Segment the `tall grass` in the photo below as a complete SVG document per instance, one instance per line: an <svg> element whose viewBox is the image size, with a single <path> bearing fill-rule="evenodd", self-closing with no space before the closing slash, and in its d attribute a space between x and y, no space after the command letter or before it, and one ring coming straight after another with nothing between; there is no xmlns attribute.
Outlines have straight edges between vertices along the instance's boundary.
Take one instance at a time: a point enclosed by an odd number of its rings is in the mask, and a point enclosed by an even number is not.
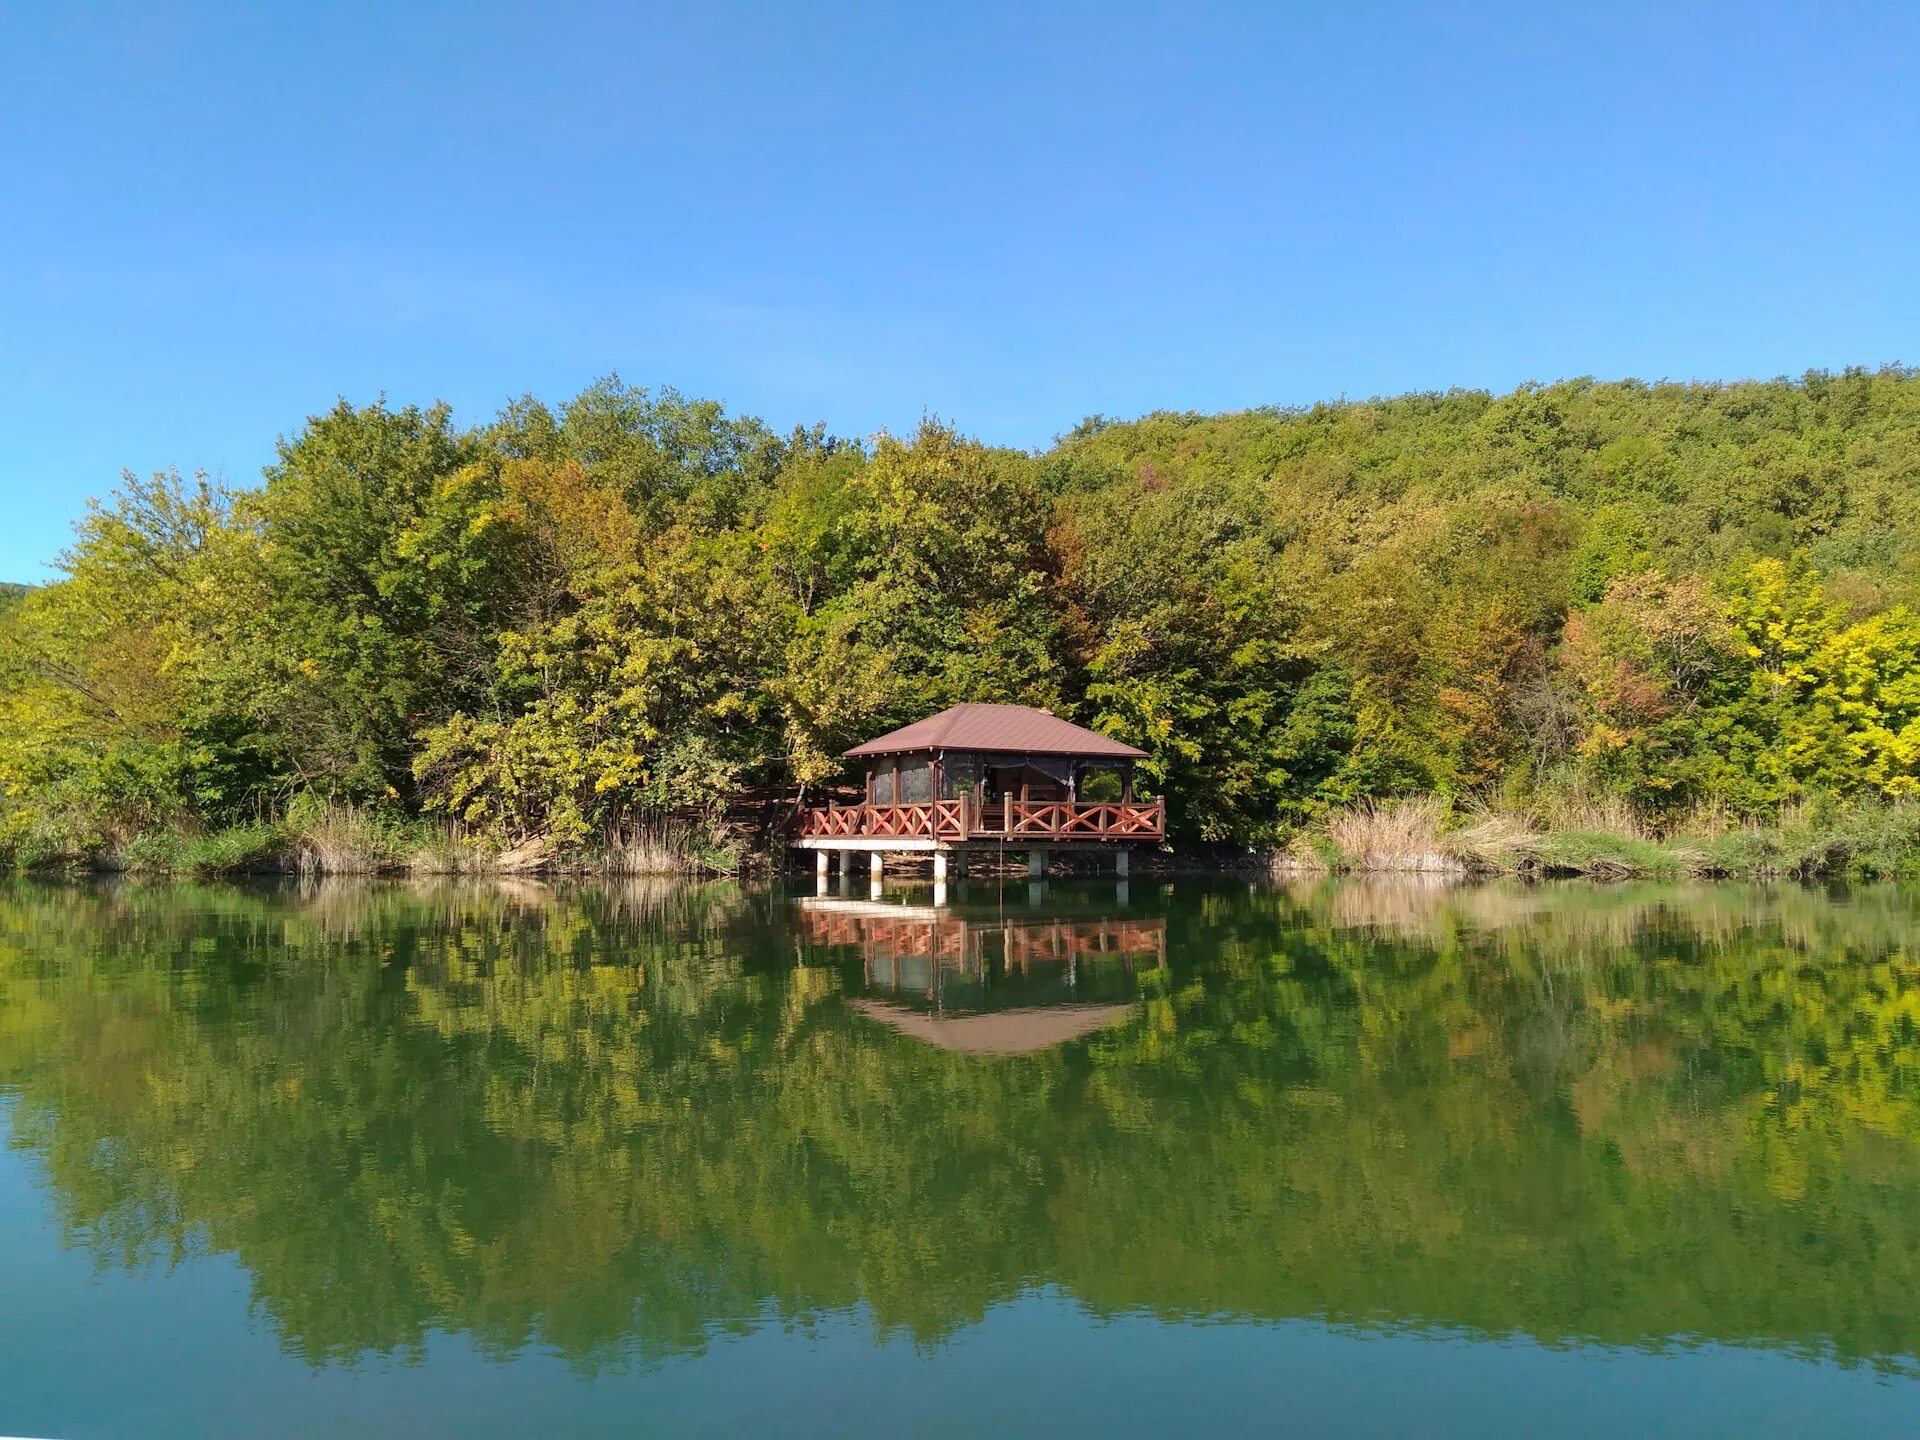
<svg viewBox="0 0 1920 1440"><path fill-rule="evenodd" d="M1753 877L1884 879L1920 875L1920 801L1820 800L1792 807L1771 820L1739 822L1722 810L1708 807L1660 828L1620 801L1568 796L1545 801L1530 811L1481 807L1457 814L1436 797L1367 803L1329 816L1309 849L1327 855L1336 870L1434 872L1450 869L1526 875Z"/></svg>
<svg viewBox="0 0 1920 1440"><path fill-rule="evenodd" d="M465 833L459 826L408 817L392 809L308 797L295 801L284 817L211 830L185 827L149 829L118 839L81 826L6 836L0 862L8 868L91 868L152 875L203 876L269 871L290 872L309 878L406 874L426 876L497 876L551 872L629 876L729 875L738 873L746 860L745 844L716 817L649 815L605 836L598 845L563 852L543 835L503 848Z"/></svg>
<svg viewBox="0 0 1920 1440"><path fill-rule="evenodd" d="M716 818L650 814L606 835L592 868L615 876L659 876L737 873L744 858L742 848Z"/></svg>
<svg viewBox="0 0 1920 1440"><path fill-rule="evenodd" d="M1920 801L1836 803L1818 799L1790 808L1771 824L1733 828L1695 841L1728 871L1799 878L1840 877L1864 880L1920 876Z"/></svg>
<svg viewBox="0 0 1920 1440"><path fill-rule="evenodd" d="M54 809L52 813L35 816L33 821L0 829L0 867L25 871L98 863L111 848L106 839L74 813Z"/></svg>
<svg viewBox="0 0 1920 1440"><path fill-rule="evenodd" d="M105 866L135 873L206 877L283 869L288 836L283 826L265 821L206 831L148 831L135 835L104 858Z"/></svg>
<svg viewBox="0 0 1920 1440"><path fill-rule="evenodd" d="M280 819L255 821L209 831L190 827L146 830L117 843L102 840L81 863L139 874L202 876L271 871L346 876L424 870L445 874L481 868L453 838L429 825L389 811L303 796Z"/></svg>
<svg viewBox="0 0 1920 1440"><path fill-rule="evenodd" d="M1435 871L1459 871L1463 863L1442 844L1442 828L1447 817L1447 806L1440 797L1426 796L1366 803L1332 815L1326 823L1326 835L1348 868L1360 870Z"/></svg>
<svg viewBox="0 0 1920 1440"><path fill-rule="evenodd" d="M380 807L359 805L315 796L302 796L289 808L288 825L292 835L292 854L296 869L304 875L369 875L410 868L412 858L431 846L437 834L430 824Z"/></svg>

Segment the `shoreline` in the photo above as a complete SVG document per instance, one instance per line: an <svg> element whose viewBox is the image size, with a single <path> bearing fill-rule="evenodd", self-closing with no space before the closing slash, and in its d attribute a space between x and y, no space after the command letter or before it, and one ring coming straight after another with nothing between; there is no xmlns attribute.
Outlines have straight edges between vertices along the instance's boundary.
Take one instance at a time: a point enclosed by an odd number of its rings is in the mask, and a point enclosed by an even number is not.
<svg viewBox="0 0 1920 1440"><path fill-rule="evenodd" d="M1570 809L1556 825L1518 811L1476 810L1457 815L1448 800L1430 795L1367 803L1328 814L1275 848L1246 850L1198 845L1130 849L1137 875L1413 875L1463 878L1868 881L1920 878L1920 801L1811 803L1762 822L1739 824L1704 814L1657 832L1621 810ZM433 877L710 878L797 872L809 853L788 848L777 813L722 819L659 815L593 841L564 847L541 835L505 844L422 820L341 807L304 821L257 822L214 831L153 830L118 839L97 836L0 851L0 872L204 879L251 875ZM1110 856L1054 853L1049 868L1059 874L1111 874ZM895 874L931 869L927 858L897 854L887 866ZM1001 868L1024 871L1027 847L1009 847Z"/></svg>
<svg viewBox="0 0 1920 1440"><path fill-rule="evenodd" d="M1230 854L1189 851L1134 851L1131 870L1135 878L1234 877L1285 879L1390 877L1469 882L1501 879L1618 881L1651 880L1714 882L1893 881L1920 877L1920 853L1901 857L1898 862L1836 854L1756 856L1745 863L1729 863L1697 848L1622 837L1575 837L1576 845L1548 833L1526 852L1501 859L1444 849L1323 856L1303 844L1284 850ZM317 863L298 855L251 857L236 863L153 864L128 862L119 856L65 857L48 863L0 869L21 878L122 878L152 881L204 881L257 878L471 879L475 880L556 879L613 881L642 878L727 879L811 875L811 855L782 848L742 851L728 863L707 863L693 857L644 866L609 861L603 857L549 858L531 863L477 851L450 863L444 857L363 859ZM1075 857L1048 866L1055 877L1096 878L1112 875L1102 858ZM923 879L928 866L894 861L889 877ZM979 874L1026 874L1024 860L981 870Z"/></svg>

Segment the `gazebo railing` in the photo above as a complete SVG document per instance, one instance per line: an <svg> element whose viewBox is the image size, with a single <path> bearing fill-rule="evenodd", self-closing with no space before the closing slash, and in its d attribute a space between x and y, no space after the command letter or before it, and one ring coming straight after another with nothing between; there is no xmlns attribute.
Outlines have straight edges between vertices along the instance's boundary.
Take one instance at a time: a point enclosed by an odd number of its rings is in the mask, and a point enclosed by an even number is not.
<svg viewBox="0 0 1920 1440"><path fill-rule="evenodd" d="M1161 799L1119 801L1019 800L1011 796L987 803L971 797L887 805L861 804L812 808L802 814L799 831L800 838L968 840L972 839L1126 841L1164 839L1166 807Z"/></svg>
<svg viewBox="0 0 1920 1440"><path fill-rule="evenodd" d="M803 812L800 833L803 838L899 838L964 839L968 837L968 803L963 799L884 805L865 804L816 808Z"/></svg>
<svg viewBox="0 0 1920 1440"><path fill-rule="evenodd" d="M1021 801L1009 798L1003 802L1004 814L1001 832L1009 838L1087 839L1102 840L1161 839L1165 833L1164 800L1103 802L1069 801Z"/></svg>

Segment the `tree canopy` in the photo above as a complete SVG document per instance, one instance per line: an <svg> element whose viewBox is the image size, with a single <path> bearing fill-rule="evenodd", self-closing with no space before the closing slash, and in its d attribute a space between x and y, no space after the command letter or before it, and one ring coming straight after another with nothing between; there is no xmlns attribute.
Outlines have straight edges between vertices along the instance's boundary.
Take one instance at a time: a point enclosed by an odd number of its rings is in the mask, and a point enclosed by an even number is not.
<svg viewBox="0 0 1920 1440"><path fill-rule="evenodd" d="M1704 807L1756 818L1810 797L1910 796L1920 785L1920 371L1895 368L1731 384L1561 383L1239 412L1083 420L1041 454L994 449L930 419L914 435L849 442L816 427L783 435L717 404L606 379L557 407L527 396L473 427L437 408L336 405L286 437L258 486L232 492L201 477L129 477L82 521L58 582L0 602L0 847L107 844L155 825L215 825L281 811L305 794L445 816L497 839L583 844L639 810L707 808L744 787L801 792L837 781L845 746L960 700L1041 703L1146 749L1142 783L1167 796L1176 841L1271 845L1334 805L1413 791L1527 804L1567 795L1619 803L1656 826Z"/></svg>

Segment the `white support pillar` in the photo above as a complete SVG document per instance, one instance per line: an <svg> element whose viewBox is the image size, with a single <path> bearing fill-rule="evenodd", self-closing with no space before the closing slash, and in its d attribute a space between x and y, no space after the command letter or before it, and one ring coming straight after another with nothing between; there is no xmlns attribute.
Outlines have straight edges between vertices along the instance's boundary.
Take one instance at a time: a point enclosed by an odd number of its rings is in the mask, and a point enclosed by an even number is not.
<svg viewBox="0 0 1920 1440"><path fill-rule="evenodd" d="M1048 854L1044 849L1035 848L1028 851L1028 877L1037 878L1044 877L1046 873Z"/></svg>
<svg viewBox="0 0 1920 1440"><path fill-rule="evenodd" d="M1115 875L1124 879L1130 875L1130 852L1123 846L1117 848L1115 852Z"/></svg>
<svg viewBox="0 0 1920 1440"><path fill-rule="evenodd" d="M815 852L815 867L816 879L823 885L829 877L830 853L823 849Z"/></svg>
<svg viewBox="0 0 1920 1440"><path fill-rule="evenodd" d="M937 850L933 852L932 870L933 878L936 883L943 883L949 878L951 864L949 852L942 850Z"/></svg>
<svg viewBox="0 0 1920 1440"><path fill-rule="evenodd" d="M874 884L880 884L884 874L884 851L871 851L869 860L870 878Z"/></svg>

